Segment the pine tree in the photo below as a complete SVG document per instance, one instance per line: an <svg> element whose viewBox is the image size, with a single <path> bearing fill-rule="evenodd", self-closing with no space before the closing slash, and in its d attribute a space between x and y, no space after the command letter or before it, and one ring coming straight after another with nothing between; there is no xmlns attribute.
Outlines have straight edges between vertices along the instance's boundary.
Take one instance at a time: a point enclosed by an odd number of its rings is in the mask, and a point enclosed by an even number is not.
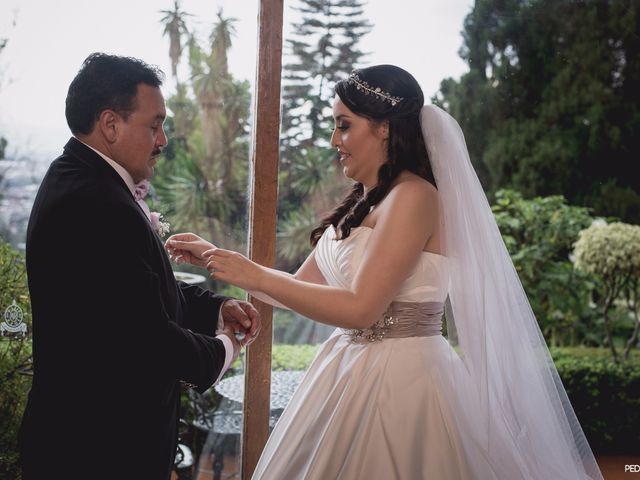
<svg viewBox="0 0 640 480"><path fill-rule="evenodd" d="M364 17L364 2L360 0L298 0L298 5L293 9L300 14L300 22L293 24L293 37L287 40L285 63L283 69L283 104L281 152L279 251L281 260L285 262L284 268L298 264L308 252L309 245L306 237L323 213L334 205L342 194L346 184L336 159L335 152L328 146L333 126L332 109L335 82L349 75L365 54L357 47L362 37L371 30L371 26Z"/></svg>
<svg viewBox="0 0 640 480"><path fill-rule="evenodd" d="M331 103L333 99L333 87L338 80L348 75L364 54L357 47L362 36L369 32L371 27L364 17L364 2L357 0L299 0L300 6L293 8L302 15L299 23L295 23L293 37L287 41L289 63L284 64L283 85L283 100L284 106L282 128L285 146L310 145L321 143L320 139L327 139L327 132L330 131Z"/></svg>

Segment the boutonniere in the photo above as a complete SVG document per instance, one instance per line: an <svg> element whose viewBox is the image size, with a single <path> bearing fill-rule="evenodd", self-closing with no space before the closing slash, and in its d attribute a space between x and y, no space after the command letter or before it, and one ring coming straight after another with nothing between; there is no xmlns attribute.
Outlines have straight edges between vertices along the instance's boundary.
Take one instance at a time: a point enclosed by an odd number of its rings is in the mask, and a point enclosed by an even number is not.
<svg viewBox="0 0 640 480"><path fill-rule="evenodd" d="M165 237L170 231L170 223L163 220L162 214L158 212L150 212L150 220L152 227L160 237Z"/></svg>
<svg viewBox="0 0 640 480"><path fill-rule="evenodd" d="M151 185L149 181L145 179L135 185L134 196L135 200L138 202L145 212L150 222L152 227L160 237L166 236L170 230L170 226L169 222L164 221L161 213L157 212L151 212L145 200L151 188Z"/></svg>

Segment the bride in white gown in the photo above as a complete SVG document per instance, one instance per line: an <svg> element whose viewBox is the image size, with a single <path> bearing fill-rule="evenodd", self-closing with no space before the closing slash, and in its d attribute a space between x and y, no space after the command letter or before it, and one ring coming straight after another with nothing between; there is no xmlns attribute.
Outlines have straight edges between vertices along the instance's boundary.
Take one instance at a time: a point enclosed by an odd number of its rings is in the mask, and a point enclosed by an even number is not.
<svg viewBox="0 0 640 480"><path fill-rule="evenodd" d="M321 348L269 438L253 477L257 479L431 479L435 480L474 479L598 479L602 477L554 367L471 164L458 124L441 109L423 105L423 94L414 78L400 68L383 65L358 70L336 86L332 144L338 151L345 175L355 181L351 194L312 231L313 252L295 275L260 266L237 253L217 248L193 234L173 235L166 244L172 257L207 267L214 278L236 285L273 305L289 308L315 320L338 327ZM458 337L458 353L440 333L446 303L448 331Z"/></svg>

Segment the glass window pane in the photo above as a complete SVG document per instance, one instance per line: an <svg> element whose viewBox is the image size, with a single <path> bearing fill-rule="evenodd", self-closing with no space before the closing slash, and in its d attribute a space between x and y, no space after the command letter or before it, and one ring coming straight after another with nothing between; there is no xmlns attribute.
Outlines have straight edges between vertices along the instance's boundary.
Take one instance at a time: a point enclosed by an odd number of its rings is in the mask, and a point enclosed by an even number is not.
<svg viewBox="0 0 640 480"><path fill-rule="evenodd" d="M250 130L255 74L258 2L183 0L129 2L121 0L102 5L70 0L54 3L10 0L0 5L0 237L18 249L24 249L27 223L37 189L51 161L60 154L70 135L64 116L66 89L89 53L100 51L139 58L164 70L166 76L162 89L168 114L164 127L169 141L151 179L151 190L146 200L151 210L161 212L172 233L193 232L221 247L246 252ZM231 387L244 372L243 353L221 380L220 388L214 387L201 394L184 386L181 396L180 450L176 458L176 474L204 478L240 478L240 433L242 429L242 397ZM229 296L244 298L244 291L208 279L208 272L200 267L173 264L177 279Z"/></svg>
<svg viewBox="0 0 640 480"><path fill-rule="evenodd" d="M436 91L442 78L461 74L466 64L456 55L461 43L460 26L473 1L427 2L419 7L414 2L403 0L395 3L392 9L387 2L314 2L303 0L290 0L285 2L282 90L281 155L279 190L277 268L294 273L312 249L309 240L311 232L325 215L336 207L350 190L352 182L344 175L335 150L329 145L333 127L332 110L335 82L348 76L354 68L383 63L393 63L409 69L423 86L426 99ZM307 319L292 311L274 309L273 373L284 371L302 371L307 368L318 347L336 329ZM424 55L417 55L414 46L425 50ZM408 11L420 10L417 15L407 15Z"/></svg>

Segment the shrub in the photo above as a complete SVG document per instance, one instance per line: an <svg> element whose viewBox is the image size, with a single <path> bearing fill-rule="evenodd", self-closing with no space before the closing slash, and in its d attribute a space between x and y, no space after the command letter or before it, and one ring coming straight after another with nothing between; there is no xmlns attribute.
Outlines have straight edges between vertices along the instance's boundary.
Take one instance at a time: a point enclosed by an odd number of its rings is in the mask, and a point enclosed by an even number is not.
<svg viewBox="0 0 640 480"><path fill-rule="evenodd" d="M306 370L318 351L319 345L290 345L280 344L273 346L272 361L272 370L276 371L291 370Z"/></svg>
<svg viewBox="0 0 640 480"><path fill-rule="evenodd" d="M504 240L542 331L548 343L555 346L589 344L599 346L604 335L595 323L595 314L589 306L591 286L588 274L574 270L569 255L580 231L592 223L592 218L587 208L568 205L562 196L537 197L532 199L524 199L520 193L508 190L501 190L496 193L496 199L492 209Z"/></svg>
<svg viewBox="0 0 640 480"><path fill-rule="evenodd" d="M594 452L598 454L637 454L640 441L640 352L634 352L629 361L623 364L613 362L607 350L602 348L559 348L551 350L554 361L576 414Z"/></svg>
<svg viewBox="0 0 640 480"><path fill-rule="evenodd" d="M613 338L613 325L609 313L615 302L626 304L633 320L633 327L622 358L626 360L632 347L637 341L640 328L640 319L638 315L640 290L640 226L626 224L618 222L607 224L602 221L595 222L588 228L581 231L574 248L575 266L577 270L586 272L597 278L596 287L601 296L602 311L610 349L614 361L618 363L618 357Z"/></svg>
<svg viewBox="0 0 640 480"><path fill-rule="evenodd" d="M0 336L0 478L20 478L20 473L18 463L17 434L26 402L28 391L31 385L31 378L28 374L31 367L31 339L29 335L25 337ZM31 332L31 311L26 278L25 262L23 256L0 238L0 315L15 301L17 306L22 310L27 327L27 332Z"/></svg>

